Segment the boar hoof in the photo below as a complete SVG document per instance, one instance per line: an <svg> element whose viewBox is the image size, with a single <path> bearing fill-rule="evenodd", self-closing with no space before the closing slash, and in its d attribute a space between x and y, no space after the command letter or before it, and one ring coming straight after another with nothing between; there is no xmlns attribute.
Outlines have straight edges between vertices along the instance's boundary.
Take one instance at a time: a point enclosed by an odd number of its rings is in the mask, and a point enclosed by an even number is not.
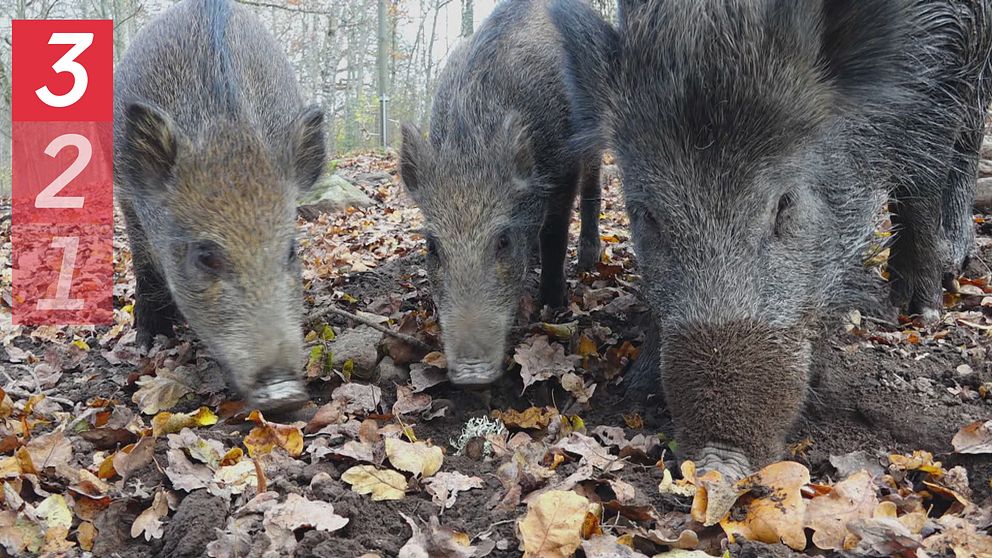
<svg viewBox="0 0 992 558"><path fill-rule="evenodd" d="M151 347L156 336L161 335L171 338L174 334L174 320L157 314L152 314L151 317L143 317L144 313L139 311L136 320L136 342L139 347L146 349Z"/></svg>
<svg viewBox="0 0 992 558"><path fill-rule="evenodd" d="M726 480L736 481L747 476L752 473L750 462L742 452L724 447L706 446L699 454L700 458L695 463L698 475L711 470L718 471Z"/></svg>
<svg viewBox="0 0 992 558"><path fill-rule="evenodd" d="M578 267L579 271L586 272L595 270L596 264L600 261L601 253L601 247L598 241L594 243L590 242L588 243L584 242L580 244L578 260Z"/></svg>

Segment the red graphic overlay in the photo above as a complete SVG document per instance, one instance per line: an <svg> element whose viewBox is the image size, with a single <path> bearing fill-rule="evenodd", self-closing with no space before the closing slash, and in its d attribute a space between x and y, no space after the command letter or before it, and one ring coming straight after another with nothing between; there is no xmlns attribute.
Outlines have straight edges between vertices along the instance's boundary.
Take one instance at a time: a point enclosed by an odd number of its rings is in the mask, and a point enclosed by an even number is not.
<svg viewBox="0 0 992 558"><path fill-rule="evenodd" d="M102 324L112 322L113 268L113 78L112 23L108 21L45 21L13 21L13 125L12 129L13 165L13 322L20 324Z"/></svg>

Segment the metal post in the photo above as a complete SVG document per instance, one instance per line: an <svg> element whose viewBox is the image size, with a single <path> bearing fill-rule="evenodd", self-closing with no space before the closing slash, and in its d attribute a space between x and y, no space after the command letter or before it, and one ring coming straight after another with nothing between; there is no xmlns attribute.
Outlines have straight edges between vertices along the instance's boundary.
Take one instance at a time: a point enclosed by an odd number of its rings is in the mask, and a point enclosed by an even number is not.
<svg viewBox="0 0 992 558"><path fill-rule="evenodd" d="M388 73L387 69L388 47L388 33L387 0L378 0L378 47L377 62L378 80L380 145L384 148L389 146L388 127L388 105L389 99L388 95L387 80Z"/></svg>

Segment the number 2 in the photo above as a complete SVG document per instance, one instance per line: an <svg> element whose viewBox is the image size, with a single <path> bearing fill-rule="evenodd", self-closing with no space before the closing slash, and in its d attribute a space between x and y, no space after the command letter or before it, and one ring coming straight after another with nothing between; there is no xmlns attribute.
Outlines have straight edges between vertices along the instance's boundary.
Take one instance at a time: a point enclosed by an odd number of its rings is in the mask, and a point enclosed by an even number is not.
<svg viewBox="0 0 992 558"><path fill-rule="evenodd" d="M80 196L56 197L59 192L82 172L90 162L92 155L92 145L86 137L78 134L64 134L54 139L45 149L45 154L54 158L64 147L73 146L78 150L77 157L69 167L39 193L35 202L35 207L45 209L51 208L60 209L77 209L83 207L84 197Z"/></svg>
<svg viewBox="0 0 992 558"><path fill-rule="evenodd" d="M88 85L88 75L85 68L75 59L93 43L94 33L53 33L48 44L73 45L64 56L57 61L52 67L57 73L69 72L72 76L74 81L72 87L67 94L56 95L51 92L47 86L43 86L35 91L40 100L47 105L56 108L65 108L79 101L85 92Z"/></svg>

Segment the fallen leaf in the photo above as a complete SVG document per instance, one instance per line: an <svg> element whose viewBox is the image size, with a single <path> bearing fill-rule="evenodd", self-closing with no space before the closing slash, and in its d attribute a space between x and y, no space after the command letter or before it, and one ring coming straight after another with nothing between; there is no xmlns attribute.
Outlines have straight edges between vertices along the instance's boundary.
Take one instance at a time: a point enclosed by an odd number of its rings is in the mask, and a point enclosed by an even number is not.
<svg viewBox="0 0 992 558"><path fill-rule="evenodd" d="M736 486L739 491L746 493L737 503L744 506L746 513L741 520L739 513L733 513L719 523L733 543L734 537L741 536L747 539L771 544L782 542L795 550L803 550L806 545L806 537L803 527L806 504L801 495L801 488L810 482L809 470L797 462L784 461L767 466L756 473L737 482ZM857 497L853 484L851 492Z"/></svg>
<svg viewBox="0 0 992 558"><path fill-rule="evenodd" d="M582 530L587 514L596 509L585 497L570 491L549 491L529 502L525 517L517 522L521 547L525 558L570 558L582 544Z"/></svg>
<svg viewBox="0 0 992 558"><path fill-rule="evenodd" d="M130 531L132 539L142 536L148 541L161 538L164 533L164 528L161 519L165 517L168 513L168 505L165 490L158 490L155 495L151 506L139 514L132 525Z"/></svg>
<svg viewBox="0 0 992 558"><path fill-rule="evenodd" d="M526 339L517 346L514 355L514 361L520 364L524 390L531 385L539 381L544 381L554 377L560 377L565 373L574 371L574 361L580 357L574 355L566 356L563 346L557 343L550 344L547 336L537 335Z"/></svg>
<svg viewBox="0 0 992 558"><path fill-rule="evenodd" d="M186 428L209 426L217 423L218 418L208 407L200 407L195 413L173 413L164 411L157 414L151 419L153 434L155 436L161 436L176 433Z"/></svg>
<svg viewBox="0 0 992 558"><path fill-rule="evenodd" d="M440 468L443 462L443 453L440 447L430 445L421 441L414 443L407 442L396 438L386 438L385 443L385 453L390 462L395 468L415 475L422 478L434 475Z"/></svg>
<svg viewBox="0 0 992 558"><path fill-rule="evenodd" d="M448 378L445 370L420 363L415 363L410 366L410 378L414 393L419 393L437 385L447 382Z"/></svg>
<svg viewBox="0 0 992 558"><path fill-rule="evenodd" d="M450 508L454 505L458 493L464 491L483 488L484 482L481 478L465 475L459 472L438 472L432 477L425 480L426 491L431 494L433 502L443 510Z"/></svg>
<svg viewBox="0 0 992 558"><path fill-rule="evenodd" d="M337 531L349 523L349 519L335 513L332 504L327 502L310 500L294 493L289 493L285 502L276 505L266 511L264 523L278 526L291 532L304 527L327 532Z"/></svg>
<svg viewBox="0 0 992 558"><path fill-rule="evenodd" d="M414 393L412 387L403 385L405 386L397 386L396 396L397 400L392 409L392 413L397 416L417 414L425 411L431 408L432 398L430 395L423 393Z"/></svg>
<svg viewBox="0 0 992 558"><path fill-rule="evenodd" d="M398 472L388 469L378 469L370 465L358 465L350 468L341 475L341 480L351 485L353 491L359 494L371 494L374 501L404 499L407 483L406 478Z"/></svg>
<svg viewBox="0 0 992 558"><path fill-rule="evenodd" d="M143 468L152 462L154 454L155 438L150 436L146 436L141 439L129 449L125 448L115 453L112 458L111 464L116 473L124 479L129 478L132 473Z"/></svg>
<svg viewBox="0 0 992 558"><path fill-rule="evenodd" d="M251 457L255 457L269 453L276 447L283 448L291 457L297 457L302 454L304 444L303 435L300 426L274 423L266 421L259 411L253 411L247 419L259 424L244 438L243 442Z"/></svg>
<svg viewBox="0 0 992 558"><path fill-rule="evenodd" d="M181 371L182 366L172 370L162 368L158 369L155 376L143 376L135 382L139 387L132 397L132 401L138 405L142 413L152 415L164 410L168 410L177 404L179 400L188 394L194 392L195 388L190 385L187 378Z"/></svg>
<svg viewBox="0 0 992 558"><path fill-rule="evenodd" d="M470 558L475 556L476 547L470 546L470 539L465 533L461 533L440 525L439 520L435 517L430 518L426 534L409 516L399 512L401 516L410 526L412 533L411 537L398 552L397 558Z"/></svg>
<svg viewBox="0 0 992 558"><path fill-rule="evenodd" d="M373 385L354 383L349 382L341 385L332 392L332 400L343 400L345 407L345 412L350 414L363 413L372 413L376 411L382 400L382 396L381 389Z"/></svg>
<svg viewBox="0 0 992 558"><path fill-rule="evenodd" d="M496 410L491 413L492 417L499 420L508 428L521 429L542 429L548 427L552 419L559 414L557 410L551 407L537 408L539 407L531 407L521 411L512 410L502 411Z"/></svg>
<svg viewBox="0 0 992 558"><path fill-rule="evenodd" d="M598 535L582 542L581 547L587 558L648 558L647 556L626 545L620 543L617 537L610 535Z"/></svg>
<svg viewBox="0 0 992 558"><path fill-rule="evenodd" d="M859 538L848 531L847 524L858 519L871 518L878 503L875 488L868 471L861 471L834 485L830 493L814 498L807 503L806 510L805 527L814 530L812 538L814 545L823 550L849 550L855 548Z"/></svg>
<svg viewBox="0 0 992 558"><path fill-rule="evenodd" d="M955 435L952 440L952 445L955 452L962 454L987 454L992 453L992 421L976 421L961 428Z"/></svg>

